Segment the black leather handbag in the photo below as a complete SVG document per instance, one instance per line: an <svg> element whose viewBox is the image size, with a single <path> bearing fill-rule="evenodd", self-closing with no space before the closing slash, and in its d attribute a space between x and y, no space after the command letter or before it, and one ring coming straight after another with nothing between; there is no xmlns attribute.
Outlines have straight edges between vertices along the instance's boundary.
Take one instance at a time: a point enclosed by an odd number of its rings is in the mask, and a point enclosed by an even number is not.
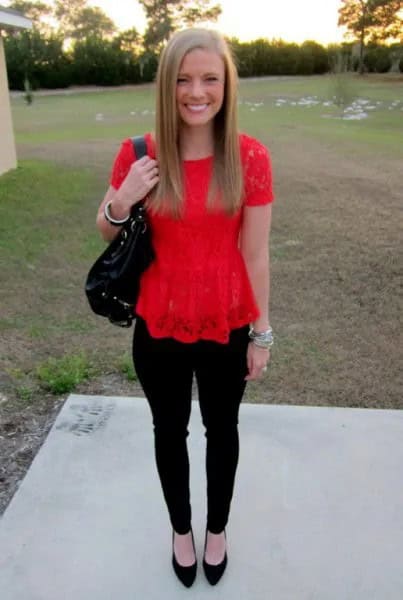
<svg viewBox="0 0 403 600"><path fill-rule="evenodd" d="M151 234L143 201L132 206L130 218L123 226L116 238L109 245L92 266L87 276L85 287L85 292L91 308L96 314L106 317L115 325L123 327L130 327L135 317L135 305L138 299L140 278L142 274L152 261L154 256L151 240ZM146 143L143 137L132 137L136 159L139 159L147 153Z"/></svg>

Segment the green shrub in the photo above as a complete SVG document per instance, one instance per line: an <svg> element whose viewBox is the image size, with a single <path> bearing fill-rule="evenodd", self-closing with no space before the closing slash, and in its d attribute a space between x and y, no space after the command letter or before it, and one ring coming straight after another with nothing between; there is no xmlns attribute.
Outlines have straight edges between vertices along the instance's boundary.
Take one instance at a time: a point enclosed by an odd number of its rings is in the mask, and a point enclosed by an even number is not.
<svg viewBox="0 0 403 600"><path fill-rule="evenodd" d="M64 40L55 33L46 35L35 30L4 35L10 89L24 89L24 80L28 77L33 90L40 88L59 88L71 85L107 85L111 86L155 81L158 64L158 55L143 45L141 37L135 29L119 33L109 40L94 34L76 40L71 49L63 49ZM329 71L338 55L342 54L348 71L358 70L358 59L353 43L332 44L326 47L310 39L299 45L278 39L260 38L247 43L231 37L230 41L240 77L258 77L272 75L310 75L323 74ZM389 70L393 62L392 55L393 45L389 47L375 44L367 48L364 63L366 70L372 72L384 72ZM403 71L403 58L399 66Z"/></svg>
<svg viewBox="0 0 403 600"><path fill-rule="evenodd" d="M70 64L68 56L63 52L63 39L53 34L45 37L36 30L20 32L16 34L5 37L4 42L7 61L7 70L10 89L24 90L24 80L29 79L32 89L45 88L60 88L70 86Z"/></svg>
<svg viewBox="0 0 403 600"><path fill-rule="evenodd" d="M388 72L392 64L391 55L390 57L391 52L389 48L384 46L369 47L364 57L364 64L369 72L383 73Z"/></svg>
<svg viewBox="0 0 403 600"><path fill-rule="evenodd" d="M134 369L132 357L126 351L122 356L118 362L118 367L119 371L127 377L128 381L137 381L137 376Z"/></svg>
<svg viewBox="0 0 403 600"><path fill-rule="evenodd" d="M300 56L298 72L300 74L321 74L325 73L329 70L328 59L328 54L324 47L313 41L307 41L302 44L299 51Z"/></svg>
<svg viewBox="0 0 403 600"><path fill-rule="evenodd" d="M21 400L25 402L30 402L32 399L34 395L35 391L33 388L28 386L22 385L23 386L19 386L15 389L17 397Z"/></svg>
<svg viewBox="0 0 403 600"><path fill-rule="evenodd" d="M88 359L83 352L75 355L66 355L60 358L50 358L43 364L37 367L36 373L42 387L48 390L54 394L61 394L72 391L80 383L90 377L92 370Z"/></svg>

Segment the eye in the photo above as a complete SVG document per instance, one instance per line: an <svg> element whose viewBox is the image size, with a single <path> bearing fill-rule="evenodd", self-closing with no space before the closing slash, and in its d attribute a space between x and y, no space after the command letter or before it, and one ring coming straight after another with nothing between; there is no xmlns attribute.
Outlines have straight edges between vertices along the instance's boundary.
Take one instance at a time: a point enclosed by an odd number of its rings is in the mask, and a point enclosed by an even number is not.
<svg viewBox="0 0 403 600"><path fill-rule="evenodd" d="M214 76L210 76L205 79L210 82L214 82L218 81L218 77Z"/></svg>
<svg viewBox="0 0 403 600"><path fill-rule="evenodd" d="M186 78L182 77L178 77L177 79L177 83L179 84L181 83L185 83L187 81Z"/></svg>

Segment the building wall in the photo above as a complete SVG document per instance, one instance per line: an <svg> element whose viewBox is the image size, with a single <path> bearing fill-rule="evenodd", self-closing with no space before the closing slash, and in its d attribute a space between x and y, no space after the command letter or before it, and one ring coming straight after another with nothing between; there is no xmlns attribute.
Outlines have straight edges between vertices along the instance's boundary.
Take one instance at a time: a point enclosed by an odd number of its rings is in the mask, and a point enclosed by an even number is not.
<svg viewBox="0 0 403 600"><path fill-rule="evenodd" d="M10 104L7 74L3 41L0 34L0 174L17 167L17 161Z"/></svg>

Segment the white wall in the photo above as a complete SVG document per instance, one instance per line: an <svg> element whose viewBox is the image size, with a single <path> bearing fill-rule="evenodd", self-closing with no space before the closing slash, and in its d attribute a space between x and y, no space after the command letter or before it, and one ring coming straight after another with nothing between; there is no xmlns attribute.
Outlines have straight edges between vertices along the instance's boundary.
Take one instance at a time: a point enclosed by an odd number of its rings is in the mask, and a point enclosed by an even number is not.
<svg viewBox="0 0 403 600"><path fill-rule="evenodd" d="M17 161L12 121L9 95L7 74L3 41L0 34L0 174L17 167Z"/></svg>

